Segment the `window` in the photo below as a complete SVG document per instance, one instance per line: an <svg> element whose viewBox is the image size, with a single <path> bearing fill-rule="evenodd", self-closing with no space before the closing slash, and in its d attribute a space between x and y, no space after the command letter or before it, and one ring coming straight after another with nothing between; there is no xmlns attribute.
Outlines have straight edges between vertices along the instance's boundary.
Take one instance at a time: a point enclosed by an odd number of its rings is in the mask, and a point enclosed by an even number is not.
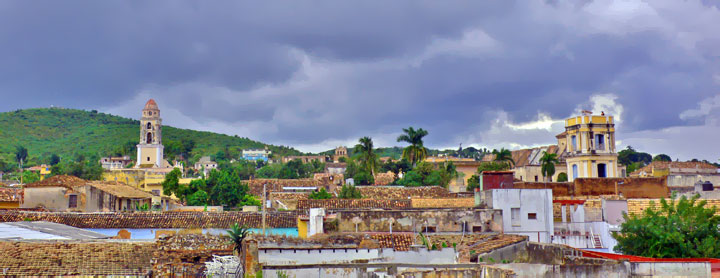
<svg viewBox="0 0 720 278"><path fill-rule="evenodd" d="M150 157L147 157L147 161L150 161Z"/></svg>
<svg viewBox="0 0 720 278"><path fill-rule="evenodd" d="M514 226L519 226L520 224L520 208L511 208L511 224Z"/></svg>
<svg viewBox="0 0 720 278"><path fill-rule="evenodd" d="M482 226L473 226L472 228L472 232L475 233L481 233L483 231Z"/></svg>
<svg viewBox="0 0 720 278"><path fill-rule="evenodd" d="M436 227L434 226L426 226L422 227L422 232L427 233L435 233L436 231Z"/></svg>
<svg viewBox="0 0 720 278"><path fill-rule="evenodd" d="M148 122L147 125L147 129L150 130L151 130L152 126L150 122Z"/></svg>
<svg viewBox="0 0 720 278"><path fill-rule="evenodd" d="M598 150L605 150L605 140L604 134L596 134L595 137L595 149Z"/></svg>
<svg viewBox="0 0 720 278"><path fill-rule="evenodd" d="M577 164L573 164L572 169L572 174L573 179L576 179L578 176L578 168Z"/></svg>
<svg viewBox="0 0 720 278"><path fill-rule="evenodd" d="M74 195L69 195L69 200L68 207L71 208L77 208L77 195L76 195L72 194Z"/></svg>
<svg viewBox="0 0 720 278"><path fill-rule="evenodd" d="M598 177L602 178L607 177L606 170L606 164L602 163L598 163L600 164L597 164L597 171Z"/></svg>
<svg viewBox="0 0 720 278"><path fill-rule="evenodd" d="M535 182L538 182L538 176L537 175L535 176L534 177Z"/></svg>
<svg viewBox="0 0 720 278"><path fill-rule="evenodd" d="M535 213L528 213L528 219L531 220L536 220L537 218L537 214Z"/></svg>
<svg viewBox="0 0 720 278"><path fill-rule="evenodd" d="M152 133L147 133L146 139L146 143L149 144L153 143L152 142Z"/></svg>
<svg viewBox="0 0 720 278"><path fill-rule="evenodd" d="M577 137L578 136L574 135L572 136L571 137L571 141L572 151L576 151L578 149L577 146Z"/></svg>

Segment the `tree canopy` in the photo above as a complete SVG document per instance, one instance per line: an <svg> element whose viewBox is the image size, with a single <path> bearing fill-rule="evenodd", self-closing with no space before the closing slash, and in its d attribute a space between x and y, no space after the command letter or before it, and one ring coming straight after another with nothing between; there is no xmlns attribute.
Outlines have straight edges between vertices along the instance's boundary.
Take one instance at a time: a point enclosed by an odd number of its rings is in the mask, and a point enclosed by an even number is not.
<svg viewBox="0 0 720 278"><path fill-rule="evenodd" d="M424 147L423 138L428 135L428 131L421 128L416 130L412 127L402 129L404 133L397 138L397 142L405 142L411 145L403 149L402 158L408 160L414 167L418 163L422 161L427 157L428 153L428 149Z"/></svg>
<svg viewBox="0 0 720 278"><path fill-rule="evenodd" d="M513 166L515 165L515 162L512 157L512 153L510 150L503 148L499 149L501 150L493 150L492 154L496 155L494 161L506 163Z"/></svg>
<svg viewBox="0 0 720 278"><path fill-rule="evenodd" d="M552 181L552 177L555 173L555 164L559 163L557 156L557 154L551 153L543 152L543 155L539 160L541 164L541 172L543 176L548 180L546 181Z"/></svg>
<svg viewBox="0 0 720 278"><path fill-rule="evenodd" d="M625 221L621 226L620 232L613 232L613 237L619 242L614 250L623 254L659 258L720 258L720 231L718 227L720 223L720 216L715 215L717 207L706 208L706 201L698 200L699 194L689 199L683 196L678 199L674 197L670 200L661 199L659 207L654 205L643 211L642 215L623 215Z"/></svg>

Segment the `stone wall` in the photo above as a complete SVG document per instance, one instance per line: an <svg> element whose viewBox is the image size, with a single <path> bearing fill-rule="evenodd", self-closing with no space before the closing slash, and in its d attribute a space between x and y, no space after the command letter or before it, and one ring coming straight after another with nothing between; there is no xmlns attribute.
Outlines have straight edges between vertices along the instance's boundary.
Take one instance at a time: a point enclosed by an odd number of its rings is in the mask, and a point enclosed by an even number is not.
<svg viewBox="0 0 720 278"><path fill-rule="evenodd" d="M425 231L448 232L462 232L464 227L467 233L477 229L483 232L502 232L502 219L501 210L481 209L409 209L405 210L367 210L337 211L339 232L355 232L357 227L357 232L389 232L392 223L392 231L417 232Z"/></svg>
<svg viewBox="0 0 720 278"><path fill-rule="evenodd" d="M669 192L667 184L667 177L657 178L642 178L632 177L630 178L579 178L574 180L574 182L520 182L514 183L513 188L528 189L552 189L554 198L571 196L575 197L588 196L615 195L617 182L617 193L621 194L626 198L660 198L669 196Z"/></svg>

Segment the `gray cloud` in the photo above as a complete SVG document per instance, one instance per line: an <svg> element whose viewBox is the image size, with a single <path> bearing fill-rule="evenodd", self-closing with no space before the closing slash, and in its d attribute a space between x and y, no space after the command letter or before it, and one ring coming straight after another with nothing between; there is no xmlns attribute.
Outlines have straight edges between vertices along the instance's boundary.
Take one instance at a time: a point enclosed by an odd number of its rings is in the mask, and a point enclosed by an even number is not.
<svg viewBox="0 0 720 278"><path fill-rule="evenodd" d="M240 135L269 142L321 148L367 135L389 142L402 126L421 126L431 131L427 142L434 147L454 146L461 141L466 144L523 146L553 143L555 129L520 130L496 126L499 118L505 124L537 121L539 113L557 120L571 115L581 106L591 106L592 95L614 94L616 105L623 108L621 128L637 142L664 129L707 125L706 115L679 117L720 92L719 35L713 27L720 25L720 14L714 1L667 1L591 1L497 2L480 4L476 1L439 2L433 1L294 2L178 1L127 2L123 1L6 2L0 5L0 92L4 98L0 110L53 105L90 109L98 108L137 118L140 98L155 97L164 111L167 123Z"/></svg>

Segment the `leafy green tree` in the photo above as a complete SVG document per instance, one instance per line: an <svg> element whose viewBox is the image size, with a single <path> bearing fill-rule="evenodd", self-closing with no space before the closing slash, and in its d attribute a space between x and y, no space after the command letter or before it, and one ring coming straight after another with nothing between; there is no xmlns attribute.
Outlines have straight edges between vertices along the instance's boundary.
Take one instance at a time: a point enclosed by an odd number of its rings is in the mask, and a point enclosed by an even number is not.
<svg viewBox="0 0 720 278"><path fill-rule="evenodd" d="M242 201L238 205L239 207L244 206L258 206L258 207L262 206L262 202L252 195L246 194L242 197Z"/></svg>
<svg viewBox="0 0 720 278"><path fill-rule="evenodd" d="M474 191L475 188L479 188L480 183L479 182L479 176L477 175L473 175L468 179L466 189L468 191Z"/></svg>
<svg viewBox="0 0 720 278"><path fill-rule="evenodd" d="M683 196L676 200L675 196L670 200L661 199L659 207L653 205L643 211L642 215L623 215L625 221L621 226L620 232L613 232L613 236L618 242L614 250L623 254L659 258L720 258L720 216L716 215L717 207L706 208L707 202L703 200L698 200L699 194L689 199Z"/></svg>
<svg viewBox="0 0 720 278"><path fill-rule="evenodd" d="M478 168L477 172L480 174L485 171L505 171L510 169L510 165L507 163L501 162L497 162L493 161L493 162L482 163Z"/></svg>
<svg viewBox="0 0 720 278"><path fill-rule="evenodd" d="M238 223L235 223L235 224L231 226L229 230L227 232L231 239L234 244L234 250L238 255L242 250L242 245L244 240L250 233L250 229L246 226L245 225L241 226L240 227Z"/></svg>
<svg viewBox="0 0 720 278"><path fill-rule="evenodd" d="M377 155L373 151L373 140L369 137L363 137L359 139L359 143L355 147L354 152L360 154L359 161L363 169L368 172L374 177L375 171L377 168Z"/></svg>
<svg viewBox="0 0 720 278"><path fill-rule="evenodd" d="M425 186L425 177L423 177L423 175L418 172L414 171L410 171L405 174L403 178L396 182L400 185L406 186L413 187Z"/></svg>
<svg viewBox="0 0 720 278"><path fill-rule="evenodd" d="M631 173L645 166L646 164L640 161L636 162L634 162L629 165L626 167L626 171L627 173Z"/></svg>
<svg viewBox="0 0 720 278"><path fill-rule="evenodd" d="M309 199L331 199L333 196L324 189L326 188L321 188L319 191L313 192L309 195Z"/></svg>
<svg viewBox="0 0 720 278"><path fill-rule="evenodd" d="M346 168L344 175L345 177L350 178L354 177L357 173L359 171L357 163L353 160L352 159L348 159L347 161Z"/></svg>
<svg viewBox="0 0 720 278"><path fill-rule="evenodd" d="M630 167L631 165L636 164L635 169L641 168L651 162L653 158L650 154L642 152L638 152L630 146L627 146L626 149L622 150L618 153L618 161L619 163L628 167L627 172L631 174Z"/></svg>
<svg viewBox="0 0 720 278"><path fill-rule="evenodd" d="M60 161L60 157L56 154L52 154L49 161L50 166L52 166L57 165Z"/></svg>
<svg viewBox="0 0 720 278"><path fill-rule="evenodd" d="M27 184L28 183L33 183L39 181L41 177L40 177L39 173L38 173L34 171L26 171L22 173L23 177L23 182Z"/></svg>
<svg viewBox="0 0 720 278"><path fill-rule="evenodd" d="M339 198L346 199L358 199L362 198L361 192L354 186L350 185L343 185L339 194Z"/></svg>
<svg viewBox="0 0 720 278"><path fill-rule="evenodd" d="M416 130L412 127L402 129L404 133L397 138L397 142L405 142L411 145L403 149L402 158L407 160L415 167L417 163L423 161L427 157L428 153L428 149L424 147L423 138L428 135L427 131L421 128Z"/></svg>
<svg viewBox="0 0 720 278"><path fill-rule="evenodd" d="M670 156L665 154L659 154L654 157L653 157L652 161L658 161L671 162L672 160Z"/></svg>
<svg viewBox="0 0 720 278"><path fill-rule="evenodd" d="M552 177L555 173L555 164L558 164L559 162L556 154L552 153L543 152L543 155L539 160L541 164L541 171L542 175L546 178L546 181L552 181Z"/></svg>
<svg viewBox="0 0 720 278"><path fill-rule="evenodd" d="M203 206L208 205L209 197L209 196L206 192L202 190L198 190L193 193L187 197L187 204L190 206Z"/></svg>
<svg viewBox="0 0 720 278"><path fill-rule="evenodd" d="M493 150L492 154L496 155L494 161L499 162L506 163L509 165L515 166L515 162L512 157L512 153L509 149L502 148L498 151L499 150Z"/></svg>
<svg viewBox="0 0 720 278"><path fill-rule="evenodd" d="M566 182L568 181L568 177L566 173L563 172L558 174L557 182Z"/></svg>
<svg viewBox="0 0 720 278"><path fill-rule="evenodd" d="M374 184L374 178L371 173L364 171L366 170L362 170L358 172L353 176L354 183L358 185L370 185Z"/></svg>
<svg viewBox="0 0 720 278"><path fill-rule="evenodd" d="M180 189L181 189L179 182L179 180L182 174L179 168L175 168L166 175L164 180L162 183L163 190L163 194L169 196L175 194L179 199L183 195Z"/></svg>

